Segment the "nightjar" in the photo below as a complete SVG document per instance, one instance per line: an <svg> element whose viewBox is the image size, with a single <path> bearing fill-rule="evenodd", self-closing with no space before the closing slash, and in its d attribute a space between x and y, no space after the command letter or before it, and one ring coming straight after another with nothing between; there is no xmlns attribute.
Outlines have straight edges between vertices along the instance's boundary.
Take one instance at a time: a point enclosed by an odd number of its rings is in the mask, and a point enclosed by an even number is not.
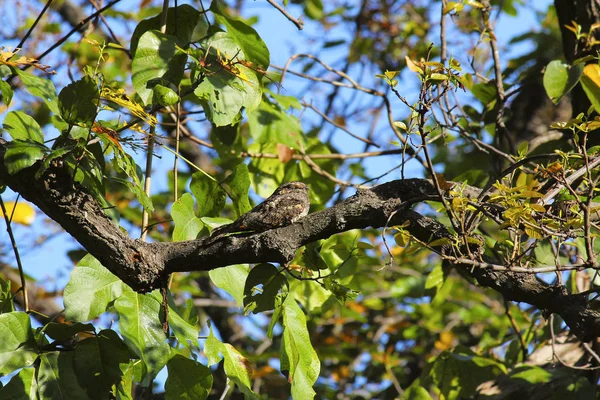
<svg viewBox="0 0 600 400"><path fill-rule="evenodd" d="M309 210L310 204L308 194L308 188L303 182L290 182L282 185L269 197L265 200L246 213L242 215L234 222L220 227L213 230L211 237L216 238L228 233L247 231L251 231L260 232L288 225L307 215Z"/></svg>

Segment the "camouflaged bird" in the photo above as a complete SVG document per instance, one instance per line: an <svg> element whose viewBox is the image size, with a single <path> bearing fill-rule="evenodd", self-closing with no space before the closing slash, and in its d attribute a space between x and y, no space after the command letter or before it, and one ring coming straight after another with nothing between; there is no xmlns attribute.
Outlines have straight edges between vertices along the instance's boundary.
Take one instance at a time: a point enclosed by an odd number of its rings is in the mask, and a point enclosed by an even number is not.
<svg viewBox="0 0 600 400"><path fill-rule="evenodd" d="M217 238L229 233L249 231L260 232L292 224L302 217L307 216L310 206L308 192L308 188L303 182L290 182L282 185L268 198L248 212L240 216L237 220L230 224L214 229L211 238Z"/></svg>

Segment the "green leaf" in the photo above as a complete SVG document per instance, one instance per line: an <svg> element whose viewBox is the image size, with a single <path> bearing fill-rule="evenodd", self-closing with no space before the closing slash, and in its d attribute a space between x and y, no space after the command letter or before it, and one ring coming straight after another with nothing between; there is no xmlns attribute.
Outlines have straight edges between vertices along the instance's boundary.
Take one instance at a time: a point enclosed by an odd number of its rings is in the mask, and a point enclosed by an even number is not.
<svg viewBox="0 0 600 400"><path fill-rule="evenodd" d="M245 57L243 52L228 33L222 32L217 32L203 43L203 47L210 50L204 62L206 66L205 78L193 92L202 103L208 118L216 127L235 124L239 121L242 107L249 111L256 109L262 100L262 88L259 80L253 70L239 63Z"/></svg>
<svg viewBox="0 0 600 400"><path fill-rule="evenodd" d="M6 81L0 80L0 87L1 97L0 97L2 101L6 107L7 108L9 107L12 100L13 95L13 91L10 85Z"/></svg>
<svg viewBox="0 0 600 400"><path fill-rule="evenodd" d="M75 350L74 366L79 384L84 388L89 398L101 400L107 398L107 394L111 391L112 386L120 382L122 374L121 365L125 365L130 361L131 354L126 346L115 331L107 329L100 332L98 336L85 339L78 344Z"/></svg>
<svg viewBox="0 0 600 400"><path fill-rule="evenodd" d="M446 275L442 267L441 263L438 263L434 268L429 274L426 280L425 285L425 289L433 289L436 291L440 289L443 285L446 279Z"/></svg>
<svg viewBox="0 0 600 400"><path fill-rule="evenodd" d="M198 25L206 23L200 12L190 5L186 4L176 7L169 8L167 13L166 34L175 36L178 40L178 45L183 48L187 48ZM160 30L161 26L161 15L157 16L141 21L136 27L132 35L130 49L132 54L136 53L140 37L149 30Z"/></svg>
<svg viewBox="0 0 600 400"><path fill-rule="evenodd" d="M15 308L13 303L13 299L14 295L11 291L11 280L5 280L0 277L0 314L7 313L15 311Z"/></svg>
<svg viewBox="0 0 600 400"><path fill-rule="evenodd" d="M28 72L15 68L12 70L19 76L27 91L31 94L42 99L51 111L57 115L61 115L58 106L58 101L55 86L50 79L38 77Z"/></svg>
<svg viewBox="0 0 600 400"><path fill-rule="evenodd" d="M225 26L229 34L242 51L247 59L256 65L259 69L266 70L270 65L270 56L269 51L266 45L255 30L250 26L240 20L230 18L222 12L220 1L213 1L210 8L214 15L217 22Z"/></svg>
<svg viewBox="0 0 600 400"><path fill-rule="evenodd" d="M193 360L187 358L181 355L177 354L167 362L168 376L165 383L165 400L202 400L207 399L212 389L213 379L211 370L205 366Z"/></svg>
<svg viewBox="0 0 600 400"><path fill-rule="evenodd" d="M394 121L393 125L400 129L404 131L408 131L408 128L406 124L402 121Z"/></svg>
<svg viewBox="0 0 600 400"><path fill-rule="evenodd" d="M136 354L144 363L147 369L147 377L154 377L162 369L169 359L170 351L159 315L162 309L162 297L157 289L150 294L141 294L130 291L123 293L114 303L114 307L119 317L119 329L130 350Z"/></svg>
<svg viewBox="0 0 600 400"><path fill-rule="evenodd" d="M171 213L174 223L173 240L176 241L191 240L195 239L203 227L202 221L196 217L194 210L194 200L191 194L185 193L181 198L174 202L171 209Z"/></svg>
<svg viewBox="0 0 600 400"><path fill-rule="evenodd" d="M44 157L42 165L35 174L35 179L39 179L43 174L51 165L54 160L64 157L67 154L73 151L77 147L74 145L67 145L64 147L60 147L54 150L51 150L49 154Z"/></svg>
<svg viewBox="0 0 600 400"><path fill-rule="evenodd" d="M318 209L323 208L333 195L336 189L336 184L328 179L324 179L309 166L303 162L299 164L299 179L310 186L309 194L311 205L316 205ZM307 141L306 154L331 154L332 152L330 148L314 137ZM336 172L341 164L340 160L330 159L324 160L313 160L322 170L327 171L335 176Z"/></svg>
<svg viewBox="0 0 600 400"><path fill-rule="evenodd" d="M89 398L84 390L79 384L74 367L74 352L62 352L56 351L54 352L43 353L40 357L40 363L38 375L38 393L40 399L65 400L88 400Z"/></svg>
<svg viewBox="0 0 600 400"><path fill-rule="evenodd" d="M214 335L211 326L210 331L204 347L204 352L208 360L208 366L216 364L221 360L221 353L224 360L224 369L227 377L235 383L243 394L245 399L258 400L260 397L250 389L251 385L250 382L251 370L249 361L244 357L231 345L220 341Z"/></svg>
<svg viewBox="0 0 600 400"><path fill-rule="evenodd" d="M72 271L69 281L65 287L64 292L64 299L66 319L72 321L88 321L95 318L106 310L108 305L121 295L123 291L124 285L122 281L101 265L99 261L89 254L84 257Z"/></svg>
<svg viewBox="0 0 600 400"><path fill-rule="evenodd" d="M50 338L54 340L63 341L70 339L77 334L82 332L95 333L95 329L94 325L89 323L85 324L79 322L72 324L61 323L55 322L51 322L46 324L44 328L44 333Z"/></svg>
<svg viewBox="0 0 600 400"><path fill-rule="evenodd" d="M267 336L270 340L273 340L273 331L282 314L283 308L282 304L284 299L277 299L274 311L273 312L266 332Z"/></svg>
<svg viewBox="0 0 600 400"><path fill-rule="evenodd" d="M110 179L116 182L118 182L126 186L136 197L142 206L144 208L150 212L152 212L154 209L152 201L145 192L141 183L136 177L133 182L132 182L127 179L123 179L115 176L111 176Z"/></svg>
<svg viewBox="0 0 600 400"><path fill-rule="evenodd" d="M274 265L267 263L262 263L252 268L245 281L244 294L244 310L246 314L251 312L255 314L261 312L275 309L275 301L279 292L287 283L287 279Z"/></svg>
<svg viewBox="0 0 600 400"><path fill-rule="evenodd" d="M300 122L297 117L289 115L276 104L271 102L265 97L258 108L248 113L248 122L251 136L255 139L257 143L267 143L271 142L284 144L291 148L300 148L300 146L306 147L305 145L304 134Z"/></svg>
<svg viewBox="0 0 600 400"><path fill-rule="evenodd" d="M505 367L501 364L491 359L485 358L477 355L470 350L465 348L459 347L453 352L446 351L439 355L435 361L429 376L438 387L443 395L448 398L468 398L475 395L477 388L481 383L493 380L506 373Z"/></svg>
<svg viewBox="0 0 600 400"><path fill-rule="evenodd" d="M177 87L182 77L187 57L185 54L181 53L177 49L177 37L165 34L155 30L151 30L144 33L140 39L132 63L132 84L145 105L151 103L153 92L152 88L162 80Z"/></svg>
<svg viewBox="0 0 600 400"><path fill-rule="evenodd" d="M405 399L408 400L431 400L432 398L429 393L424 387L416 385L411 385L406 391L405 395Z"/></svg>
<svg viewBox="0 0 600 400"><path fill-rule="evenodd" d="M570 92L577 83L578 83L583 71L584 65L582 64L571 66L562 62L559 60L553 60L546 67L543 78L543 84L547 94L555 105L557 104L564 95Z"/></svg>
<svg viewBox="0 0 600 400"><path fill-rule="evenodd" d="M176 309L172 308L170 304L168 317L169 319L169 326L173 332L178 341L183 345L187 347L192 347L196 350L198 347L198 335L199 331L198 328L190 323L179 314ZM172 306L175 307L174 303Z"/></svg>
<svg viewBox="0 0 600 400"><path fill-rule="evenodd" d="M174 90L168 87L164 86L160 84L156 84L153 88L154 96L153 100L153 104L157 104L163 106L170 106L175 104L179 102L180 98Z"/></svg>
<svg viewBox="0 0 600 400"><path fill-rule="evenodd" d="M211 233L214 228L219 227L222 225L231 223L232 221L231 220L227 218L215 217L202 217L201 220L204 224L209 230Z"/></svg>
<svg viewBox="0 0 600 400"><path fill-rule="evenodd" d="M286 110L290 108L293 108L298 110L302 110L302 105L300 101L297 97L293 96L277 94L267 89L265 90L269 95L269 96L273 98L282 109Z"/></svg>
<svg viewBox="0 0 600 400"><path fill-rule="evenodd" d="M214 217L219 215L225 204L226 198L226 193L219 184L219 183L200 172L196 172L192 176L190 188L196 199L198 206L198 211L197 215L201 217Z"/></svg>
<svg viewBox="0 0 600 400"><path fill-rule="evenodd" d="M320 370L320 362L316 353L310 342L310 337L306 323L306 317L292 296L288 296L283 304L283 323L284 329L280 352L280 363L281 372L288 377L288 381L292 383L291 390L292 398L297 399L312 399L316 394L312 388L318 378Z"/></svg>
<svg viewBox="0 0 600 400"><path fill-rule="evenodd" d="M333 294L340 303L344 304L349 298L352 299L356 298L360 293L356 291L342 285L338 283L336 279L335 279L330 275L325 278L323 282L325 288Z"/></svg>
<svg viewBox="0 0 600 400"><path fill-rule="evenodd" d="M553 379L552 373L540 367L536 366L531 366L521 365L523 366L518 366L515 370L511 372L510 377L513 379L520 379L525 381L532 385L539 384L550 383Z"/></svg>
<svg viewBox="0 0 600 400"><path fill-rule="evenodd" d="M296 281L295 279L290 281L290 292L294 294L298 302L309 312L313 312L320 313L323 309L324 305L332 298L332 293L320 285L315 285L308 281Z"/></svg>
<svg viewBox="0 0 600 400"><path fill-rule="evenodd" d="M120 365L122 376L119 382L116 386L116 400L133 400L133 388L134 372L135 366L139 363L136 361L130 360L128 364Z"/></svg>
<svg viewBox="0 0 600 400"><path fill-rule="evenodd" d="M209 277L216 286L226 291L236 300L237 304L241 307L243 306L244 290L244 284L249 273L249 266L246 264L242 264L238 265L233 265L225 267L213 269L214 270L209 271Z"/></svg>
<svg viewBox="0 0 600 400"><path fill-rule="evenodd" d="M522 360L522 356L521 347L519 341L515 339L510 341L506 347L506 351L504 357L504 361L505 365L509 366L513 366Z"/></svg>
<svg viewBox="0 0 600 400"><path fill-rule="evenodd" d="M304 11L307 17L314 20L321 20L324 16L323 5L322 0L308 0L304 2Z"/></svg>
<svg viewBox="0 0 600 400"><path fill-rule="evenodd" d="M497 92L494 81L489 81L489 82L474 84L471 91L476 98L481 101L481 103L485 105L488 110L494 109L495 101Z"/></svg>
<svg viewBox="0 0 600 400"><path fill-rule="evenodd" d="M88 128L91 128L96 117L100 99L100 95L97 83L94 79L86 75L83 78L68 85L62 89L58 97L58 105L62 118L71 125L75 125Z"/></svg>
<svg viewBox="0 0 600 400"><path fill-rule="evenodd" d="M146 210L152 212L154 208L151 200L143 189L143 185L140 178L141 174L141 170L130 155L126 153L121 149L116 148L112 162L116 170L124 172L132 181L116 177L112 177L110 178L125 185L134 193L137 199Z"/></svg>
<svg viewBox="0 0 600 400"><path fill-rule="evenodd" d="M251 388L251 379L252 369L250 365L250 362L231 345L227 343L223 343L222 348L222 352L224 360L224 369L227 377L235 383L238 388L244 395L244 399L259 400L260 396L253 392Z"/></svg>
<svg viewBox="0 0 600 400"><path fill-rule="evenodd" d="M233 203L233 207L236 218L249 211L252 207L250 204L248 197L248 193L250 185L250 179L247 165L242 163L237 165L234 173L227 177L225 183L229 188L229 193L231 196Z"/></svg>
<svg viewBox="0 0 600 400"><path fill-rule="evenodd" d="M0 398L7 400L36 400L38 389L37 381L35 377L36 372L35 368L22 368L17 375L13 376L9 382L4 387L0 388Z"/></svg>
<svg viewBox="0 0 600 400"><path fill-rule="evenodd" d="M4 163L9 173L14 174L23 169L30 167L43 158L48 149L43 145L33 142L15 140L7 144L7 149L4 158Z"/></svg>
<svg viewBox="0 0 600 400"><path fill-rule="evenodd" d="M223 344L214 334L212 328L209 323L209 334L205 342L204 349L204 353L207 357L208 367L218 363L222 358L219 353L222 353Z"/></svg>
<svg viewBox="0 0 600 400"><path fill-rule="evenodd" d="M21 312L11 312L0 315L0 345L0 376L7 375L20 368L31 365L36 359L38 355L35 344L28 314Z"/></svg>
<svg viewBox="0 0 600 400"><path fill-rule="evenodd" d="M320 254L321 246L319 242L313 242L306 245L303 251L302 256L302 261L304 266L314 271L320 270L324 270L328 268L327 264L324 262Z"/></svg>

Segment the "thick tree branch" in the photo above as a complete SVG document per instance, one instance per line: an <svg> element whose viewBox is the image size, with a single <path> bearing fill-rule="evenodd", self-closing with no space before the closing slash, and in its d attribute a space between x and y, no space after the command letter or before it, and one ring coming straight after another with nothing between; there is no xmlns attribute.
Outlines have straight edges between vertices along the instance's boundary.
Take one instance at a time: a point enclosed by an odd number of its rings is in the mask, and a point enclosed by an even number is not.
<svg viewBox="0 0 600 400"><path fill-rule="evenodd" d="M34 178L39 164L23 170L15 175L9 175L4 164L4 146L0 140L0 181L36 205L47 215L58 223L113 273L136 290L143 292L162 286L171 272L209 270L233 264L268 262L285 263L291 261L298 249L304 245L347 230L398 225L409 222L407 229L415 237L425 243L444 238L453 238L451 233L443 224L409 209L412 204L426 200L438 199L438 193L429 180L421 179L399 180L380 185L370 190L359 190L356 194L328 209L312 214L289 226L261 233L226 237L216 240L202 239L171 243L146 243L129 238L103 211L93 197L80 187L74 186L72 178L66 168L50 167L39 180ZM586 296L569 294L563 286L546 284L533 274L524 274L511 271L496 271L469 265L455 265L461 270L477 279L480 284L498 291L508 300L528 303L548 312L560 315L579 338L587 340L600 336L600 314L589 307ZM440 246L433 249L443 256L453 255L451 246ZM466 187L463 194L475 199L480 194L480 189Z"/></svg>

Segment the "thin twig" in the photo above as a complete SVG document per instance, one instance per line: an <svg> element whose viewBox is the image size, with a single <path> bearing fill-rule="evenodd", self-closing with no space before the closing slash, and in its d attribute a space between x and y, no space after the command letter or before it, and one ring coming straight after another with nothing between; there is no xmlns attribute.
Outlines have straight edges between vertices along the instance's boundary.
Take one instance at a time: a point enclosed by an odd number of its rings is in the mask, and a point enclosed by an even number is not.
<svg viewBox="0 0 600 400"><path fill-rule="evenodd" d="M155 126L151 126L148 141L148 145L146 157L146 166L144 184L144 191L148 197L150 197L152 174L152 169L155 140ZM169 0L163 0L163 6L160 21L160 30L162 34L166 33L166 29L168 10ZM149 221L149 214L145 207L142 214L141 235L141 240L145 241L147 236L148 231L147 229Z"/></svg>
<svg viewBox="0 0 600 400"><path fill-rule="evenodd" d="M595 367L570 365L563 361L556 351L555 347L556 337L554 331L554 314L551 314L549 320L550 329L551 337L551 343L553 355L562 365L568 368L579 370L596 370L600 369L600 366Z"/></svg>
<svg viewBox="0 0 600 400"><path fill-rule="evenodd" d="M114 0L108 4L95 12L88 17L83 20L64 36L56 42L40 55L34 58L39 61L55 49L62 45L68 38L76 32L88 22L96 17L122 0ZM13 73L6 81L9 83L17 75ZM25 66L20 70L24 71L31 67L31 63Z"/></svg>
<svg viewBox="0 0 600 400"><path fill-rule="evenodd" d="M310 158L314 160L321 159L341 159L339 160L355 159L402 154L404 150L400 149L392 149L379 151L341 154L337 153L329 154L310 154ZM242 157L275 159L279 158L279 155L272 153L259 153L242 151L238 152L232 149L231 154ZM199 138L194 135L183 125L180 126L182 136L183 136L198 144L208 148L214 149L214 147L211 143ZM293 154L291 159L300 160L304 160L304 157L300 154ZM171 117L175 119L175 113L170 113Z"/></svg>
<svg viewBox="0 0 600 400"><path fill-rule="evenodd" d="M490 16L491 5L488 0L482 2L485 6L482 10L482 15L485 29L488 33L489 40L493 61L496 89L498 102L497 106L498 110L496 117L496 139L499 143L500 138L506 135L507 129L504 122L504 105L506 100L504 90L502 71L502 67L494 28Z"/></svg>
<svg viewBox="0 0 600 400"><path fill-rule="evenodd" d="M29 303L27 290L26 285L26 281L23 267L19 253L16 241L12 230L11 223L11 218L9 218L2 196L0 196L0 207L4 216L8 232L15 257L19 271L21 283L21 289L23 293L23 301L25 312L29 312ZM14 208L17 206L16 202Z"/></svg>
<svg viewBox="0 0 600 400"><path fill-rule="evenodd" d="M181 101L178 101L176 108L176 136L175 140L174 163L173 167L174 177L173 185L174 189L174 203L178 198L178 165L179 159L180 139L181 123L180 119L181 109ZM169 275L168 288L170 289L172 285L174 274ZM177 89L180 92L180 88ZM181 93L177 93L180 95Z"/></svg>
<svg viewBox="0 0 600 400"><path fill-rule="evenodd" d="M483 269L490 269L496 271L506 271L529 274L546 273L553 273L557 271L561 271L582 270L588 268L595 269L599 269L600 265L596 264L583 263L559 266L553 266L549 265L540 267L534 267L530 268L514 266L510 266L495 264L473 260L459 257L447 256L442 255L442 258L446 259L454 263L459 264L471 265L471 266ZM435 250L428 246L430 249Z"/></svg>
<svg viewBox="0 0 600 400"><path fill-rule="evenodd" d="M227 383L225 388L219 400L224 400L226 398L229 391L231 387L229 382L229 378L227 378Z"/></svg>
<svg viewBox="0 0 600 400"><path fill-rule="evenodd" d="M290 21L295 24L298 29L298 30L302 30L303 28L304 23L302 19L302 16L298 18L295 18L289 14L286 10L273 0L267 0L267 2L273 6L275 8Z"/></svg>
<svg viewBox="0 0 600 400"><path fill-rule="evenodd" d="M504 304L507 316L518 338L521 347L522 355L522 363L527 359L527 347L525 343L524 339L510 310L510 302L505 299Z"/></svg>
<svg viewBox="0 0 600 400"><path fill-rule="evenodd" d="M271 66L282 71L280 82L283 86L283 80L287 72L291 74L316 82L326 83L334 86L358 90L368 94L383 98L387 112L388 124L399 141L406 147L406 151L412 156L417 152L408 144L406 139L402 134L399 129L394 123L393 112L389 98L383 93L377 90L368 88L361 86L343 71L337 70L328 65L313 55L309 54L294 54L287 62L285 67ZM289 70L290 64L298 58L308 58L317 62L327 70L334 73L350 82L350 84L344 83L337 80L331 80L312 76L294 71ZM419 157L415 158L425 167L425 162ZM403 100L409 107L411 107L406 100ZM400 93L394 92L398 95ZM404 98L400 96L401 100Z"/></svg>
<svg viewBox="0 0 600 400"><path fill-rule="evenodd" d="M324 119L331 124L347 133L354 138L363 142L367 144L372 145L380 149L380 146L368 139L360 137L352 132L344 126L337 123L319 110L311 104L305 102L301 102L303 106L311 109Z"/></svg>
<svg viewBox="0 0 600 400"><path fill-rule="evenodd" d="M590 163L583 166L568 177L565 184L561 184L550 190L542 197L539 203L543 205L547 204L564 188L566 184L571 184L585 174L589 170L593 169L600 165L600 156L594 158Z"/></svg>
<svg viewBox="0 0 600 400"><path fill-rule="evenodd" d="M103 23L106 27L113 41L120 46L130 59L132 59L132 55L129 49L126 49L122 46L120 41L110 26L104 15L100 14L100 18ZM90 0L91 4L99 11L100 7L95 0Z"/></svg>
<svg viewBox="0 0 600 400"><path fill-rule="evenodd" d="M148 139L148 145L146 157L145 173L144 184L144 191L148 197L150 196L152 175L152 168L154 151L155 137L155 127L151 127ZM147 209L143 207L141 226L141 240L145 242L147 235L148 231L149 219L149 214Z"/></svg>
<svg viewBox="0 0 600 400"><path fill-rule="evenodd" d="M16 49L21 49L24 44L39 22L53 1L54 0L48 0L30 28L28 30L16 47Z"/></svg>
<svg viewBox="0 0 600 400"><path fill-rule="evenodd" d="M174 179L173 183L174 187L174 201L178 200L178 167L180 143L181 123L180 118L181 108L181 104L182 103L178 102L175 112L176 122L175 149L175 153L173 169L174 173Z"/></svg>
<svg viewBox="0 0 600 400"><path fill-rule="evenodd" d="M305 153L303 149L301 149L303 159L306 163L313 171L319 175L323 176L335 183L340 185L344 187L351 186L351 187L367 189L368 187L351 183L351 182L341 180L337 178L328 172L324 170L319 166Z"/></svg>

